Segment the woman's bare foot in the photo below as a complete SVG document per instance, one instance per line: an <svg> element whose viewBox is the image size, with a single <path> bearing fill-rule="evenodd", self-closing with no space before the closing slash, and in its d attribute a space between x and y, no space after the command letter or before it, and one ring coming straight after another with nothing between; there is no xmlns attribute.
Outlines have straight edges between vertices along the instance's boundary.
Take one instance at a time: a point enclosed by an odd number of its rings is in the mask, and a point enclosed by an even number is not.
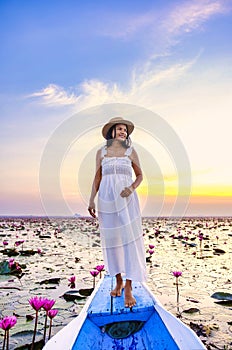
<svg viewBox="0 0 232 350"><path fill-rule="evenodd" d="M114 297L121 296L123 288L124 288L123 283L120 285L116 285L116 287L111 291L110 295Z"/></svg>
<svg viewBox="0 0 232 350"><path fill-rule="evenodd" d="M131 308L136 305L136 299L133 297L132 292L132 284L131 280L126 280L125 289L124 291L125 295L125 307L129 307Z"/></svg>
<svg viewBox="0 0 232 350"><path fill-rule="evenodd" d="M122 291L124 288L123 280L121 276L121 274L117 274L119 275L116 275L116 287L111 291L110 295L114 297L121 296L122 292Z"/></svg>

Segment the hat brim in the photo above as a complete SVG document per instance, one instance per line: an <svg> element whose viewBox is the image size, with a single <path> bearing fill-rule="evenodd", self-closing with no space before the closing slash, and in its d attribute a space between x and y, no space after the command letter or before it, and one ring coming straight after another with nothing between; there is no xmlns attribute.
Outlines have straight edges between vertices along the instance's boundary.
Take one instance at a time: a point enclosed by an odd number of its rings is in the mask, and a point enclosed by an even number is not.
<svg viewBox="0 0 232 350"><path fill-rule="evenodd" d="M124 119L122 120L115 121L111 122L106 123L102 129L102 134L105 139L106 137L108 132L111 127L118 124L122 124L127 126L128 134L129 135L133 132L134 128L134 124L130 121L128 120L124 120Z"/></svg>

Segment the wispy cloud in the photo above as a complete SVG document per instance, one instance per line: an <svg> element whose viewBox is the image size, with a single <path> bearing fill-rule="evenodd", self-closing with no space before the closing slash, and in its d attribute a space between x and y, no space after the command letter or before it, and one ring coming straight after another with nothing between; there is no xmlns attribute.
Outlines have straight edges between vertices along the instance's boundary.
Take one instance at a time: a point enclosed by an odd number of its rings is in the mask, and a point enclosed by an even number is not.
<svg viewBox="0 0 232 350"><path fill-rule="evenodd" d="M166 84L175 82L182 78L191 68L197 60L198 56L192 60L184 63L174 64L168 67L161 69L156 69L147 66L139 71L134 70L127 89L121 87L116 83L108 83L98 80L87 80L81 83L77 88L72 91L67 91L62 87L53 84L43 89L28 96L30 98L36 98L37 102L48 106L49 107L58 107L70 105L76 108L84 108L105 103L113 103L118 102L125 103L150 104L150 100L154 100L154 90L157 86L161 86Z"/></svg>
<svg viewBox="0 0 232 350"><path fill-rule="evenodd" d="M174 64L168 67L159 70L152 67L145 69L139 73L137 73L134 71L132 83L132 90L133 94L138 93L145 91L151 87L153 87L167 83L173 82L178 80L191 69L191 68L196 62L199 56L198 54L197 57L187 62L182 63Z"/></svg>
<svg viewBox="0 0 232 350"><path fill-rule="evenodd" d="M152 46L148 57L138 64L135 62L131 72L131 79L122 87L116 82L105 82L98 79L90 79L82 82L78 87L66 90L62 87L52 84L49 85L40 91L34 93L29 96L37 99L37 101L51 107L68 105L83 108L98 104L116 102L139 103L142 105L152 106L150 100L154 100L154 90L158 87L178 81L194 66L201 54L201 52L194 58L187 61L175 63L173 58L172 64L164 63L166 58L170 55L169 48L181 40L181 36L191 31L201 29L203 24L212 17L218 14L223 14L229 11L229 2L225 0L194 0L190 1L181 1L169 7L165 7L165 11L161 12L152 10L146 13L119 16L118 15L106 17L106 21L102 25L104 30L101 34L116 38L131 38L135 36L138 38L146 33ZM158 59L163 63L157 64Z"/></svg>
<svg viewBox="0 0 232 350"><path fill-rule="evenodd" d="M175 47L180 44L183 39L190 33L197 33L201 32L206 28L209 21L219 15L224 15L232 11L232 5L230 0L181 0L183 1L174 2L163 7L159 8L154 5L150 10L142 13L105 13L105 19L96 30L97 35L109 37L115 40L122 40L132 42L136 41L136 45L139 45L146 65L154 66L157 62L173 55L175 51ZM135 62L134 65L141 65L141 62Z"/></svg>
<svg viewBox="0 0 232 350"><path fill-rule="evenodd" d="M116 83L111 84L109 83L105 83L99 80L90 79L83 82L76 88L72 89L70 88L67 92L63 87L53 84L51 84L44 88L40 91L35 92L25 97L30 99L33 98L37 103L45 105L48 107L54 107L71 106L80 107L94 105L109 102L118 101L123 99L123 92L121 91Z"/></svg>
<svg viewBox="0 0 232 350"><path fill-rule="evenodd" d="M129 39L139 35L145 31L147 35L152 35L154 39L158 33L160 34L164 31L170 35L176 35L194 30L201 27L204 23L212 17L219 14L224 14L231 10L231 5L229 0L186 0L177 2L171 5L165 5L165 12L163 8L161 10L154 7L148 11L143 13L133 13L128 14L116 13L112 14L108 13L105 16L105 21L101 24L101 28L98 30L98 34L105 36L109 36L113 38L118 38Z"/></svg>
<svg viewBox="0 0 232 350"><path fill-rule="evenodd" d="M75 93L71 91L67 91L63 88L54 84L49 84L49 85L40 91L36 92L33 93L25 97L30 98L34 98L39 99L40 102L49 106L59 106L72 105L78 102L79 97L75 95Z"/></svg>
<svg viewBox="0 0 232 350"><path fill-rule="evenodd" d="M184 2L180 5L176 6L168 13L166 18L164 18L162 28L172 35L176 35L189 32L199 28L208 20L212 17L219 14L225 14L229 9L228 2L219 0L211 1L213 0L197 0L191 1Z"/></svg>

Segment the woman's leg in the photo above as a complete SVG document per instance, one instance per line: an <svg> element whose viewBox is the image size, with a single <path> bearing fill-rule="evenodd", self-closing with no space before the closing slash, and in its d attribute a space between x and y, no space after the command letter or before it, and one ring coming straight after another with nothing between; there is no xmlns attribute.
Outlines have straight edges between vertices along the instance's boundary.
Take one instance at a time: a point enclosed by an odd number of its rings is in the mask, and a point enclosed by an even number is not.
<svg viewBox="0 0 232 350"><path fill-rule="evenodd" d="M121 296L122 290L124 288L123 281L121 274L122 273L120 273L116 275L116 287L112 290L110 295L114 297Z"/></svg>
<svg viewBox="0 0 232 350"><path fill-rule="evenodd" d="M136 299L133 297L132 292L132 281L128 279L126 279L126 283L124 288L125 298L125 307L130 307L130 308L134 306L136 303Z"/></svg>

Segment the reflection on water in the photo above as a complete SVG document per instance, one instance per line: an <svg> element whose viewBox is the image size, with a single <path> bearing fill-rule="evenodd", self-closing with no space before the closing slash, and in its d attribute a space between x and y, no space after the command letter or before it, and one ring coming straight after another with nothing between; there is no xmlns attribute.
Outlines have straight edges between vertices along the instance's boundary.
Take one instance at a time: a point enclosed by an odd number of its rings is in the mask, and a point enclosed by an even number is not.
<svg viewBox="0 0 232 350"><path fill-rule="evenodd" d="M232 266L232 218L186 218L182 219L166 218L144 218L143 222L148 274L148 285L167 310L177 315L175 278L171 271L182 271L182 275L179 279L179 309L182 321L188 324L191 322L208 326L211 332L206 343L222 348L231 349L232 335L232 307L216 304L211 295L216 292L225 292L232 293L232 278L231 274ZM89 272L96 266L103 263L100 242L98 223L88 218L31 218L0 218L0 234L2 247L0 254L0 262L9 259L4 250L12 248L17 240L24 240L23 246L17 247L17 251L36 250L36 254L27 256L20 254L14 257L20 264L26 264L24 274L20 280L16 277L11 275L0 275L0 304L1 316L15 314L19 316L17 324L11 331L11 335L23 330L33 330L34 324L26 321L26 315L32 315L33 311L29 305L28 300L31 296L40 295L56 299L55 307L60 310L54 321L53 335L79 313L84 304L86 299L69 303L60 297L70 289L68 280L72 274L76 276L76 289L92 287L93 280ZM41 283L53 277L60 277L60 284ZM12 337L11 344L13 350L18 341L17 337ZM149 244L155 245L154 254L149 255ZM195 312L191 313L185 311L195 307ZM39 322L39 330L43 329L43 322ZM7 241L8 245L3 246L2 241ZM1 341L4 332L1 332Z"/></svg>

